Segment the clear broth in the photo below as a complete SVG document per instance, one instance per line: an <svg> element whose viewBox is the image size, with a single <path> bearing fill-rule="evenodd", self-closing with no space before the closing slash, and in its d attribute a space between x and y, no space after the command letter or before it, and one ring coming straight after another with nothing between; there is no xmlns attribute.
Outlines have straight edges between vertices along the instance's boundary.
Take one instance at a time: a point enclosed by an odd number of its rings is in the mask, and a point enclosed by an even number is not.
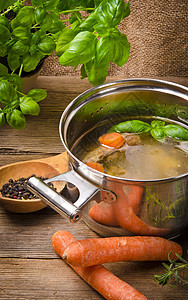
<svg viewBox="0 0 188 300"><path fill-rule="evenodd" d="M103 165L105 173L113 176L136 180L151 180L174 177L188 172L188 142L182 142L166 138L164 143L158 142L148 133L140 134L141 142L139 145L129 146L124 150L110 153L109 148L100 145L98 138L109 131L108 123L104 124L99 124L94 128L79 139L75 144L72 151L77 158L84 162L93 161L98 162ZM149 123L155 118L140 119ZM176 123L165 119L166 124L171 123ZM107 155L100 154L106 151ZM120 122L120 121L113 123L116 124Z"/></svg>

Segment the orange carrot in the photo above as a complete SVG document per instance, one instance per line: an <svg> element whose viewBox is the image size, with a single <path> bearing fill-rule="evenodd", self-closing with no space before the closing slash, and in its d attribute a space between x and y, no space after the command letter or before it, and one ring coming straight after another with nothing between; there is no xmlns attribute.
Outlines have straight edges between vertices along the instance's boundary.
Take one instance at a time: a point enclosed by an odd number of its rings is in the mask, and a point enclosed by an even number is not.
<svg viewBox="0 0 188 300"><path fill-rule="evenodd" d="M94 204L89 211L89 214L92 219L99 223L110 226L116 226L120 225L118 224L116 219L114 215L112 204L107 202L102 201L102 202Z"/></svg>
<svg viewBox="0 0 188 300"><path fill-rule="evenodd" d="M142 236L135 236L133 237L113 237L105 238L87 239L74 242L64 251L63 258L69 263L75 266L88 267L93 265L106 263L110 262L129 261L159 261L168 260L168 254L172 251L171 259L177 259L175 253L182 255L182 247L178 244L174 242L160 237Z"/></svg>
<svg viewBox="0 0 188 300"><path fill-rule="evenodd" d="M103 167L100 163L94 162L89 162L85 164L92 168L100 172L104 172L104 168Z"/></svg>
<svg viewBox="0 0 188 300"><path fill-rule="evenodd" d="M111 203L109 203L102 201L102 202L94 204L89 211L89 214L92 219L99 223L110 226L119 226L119 223L118 223L114 214L113 207ZM142 187L138 186L131 186L129 187L129 191L128 193L124 192L128 195L125 195L129 204L132 208L136 215L137 214L139 213L140 203L142 199L143 189Z"/></svg>
<svg viewBox="0 0 188 300"><path fill-rule="evenodd" d="M121 147L125 142L125 141L121 134L117 133L118 132L114 132L112 133L108 133L100 137L99 138L100 143L103 145L117 149Z"/></svg>
<svg viewBox="0 0 188 300"><path fill-rule="evenodd" d="M140 208L140 204L142 200L143 191L143 187L139 186L131 185L129 187L125 186L123 187L124 195L125 193L124 198L125 196L130 206L133 210L136 215L140 214L139 213Z"/></svg>
<svg viewBox="0 0 188 300"><path fill-rule="evenodd" d="M133 209L130 205L128 200L129 194L125 195L125 192L122 187L118 185L118 189L116 193L116 185L114 185L114 190L113 190L118 196L116 202L112 203L115 216L117 221L121 227L127 230L132 233L139 235L147 235L160 236L164 236L170 233L170 229L168 228L159 228L151 226L147 224L138 217L135 213Z"/></svg>
<svg viewBox="0 0 188 300"><path fill-rule="evenodd" d="M138 291L128 284L117 277L101 265L97 265L90 267L74 267L70 265L80 276L82 278L91 286L102 295L105 299L114 300L143 300L147 298ZM55 251L62 257L65 250L70 244L76 240L69 232L64 231L60 231L55 233L52 237L52 245Z"/></svg>

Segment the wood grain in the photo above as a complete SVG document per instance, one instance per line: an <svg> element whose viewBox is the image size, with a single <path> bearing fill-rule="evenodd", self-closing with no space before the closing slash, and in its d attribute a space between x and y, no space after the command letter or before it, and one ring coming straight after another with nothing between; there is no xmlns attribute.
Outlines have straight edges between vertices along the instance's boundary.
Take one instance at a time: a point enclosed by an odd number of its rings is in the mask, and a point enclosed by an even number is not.
<svg viewBox="0 0 188 300"><path fill-rule="evenodd" d="M62 299L66 300L71 299L104 299L80 278L53 250L51 244L51 237L57 230L67 230L78 239L97 237L97 234L90 230L82 220L76 224L72 224L66 219L62 217L50 208L48 207L37 212L25 214L19 214L13 213L0 209L0 299ZM47 99L41 102L41 111L39 117L31 117L27 116L27 127L22 131L14 130L7 125L2 127L0 133L0 166L15 162L33 159L38 159L43 158L60 153L64 150L59 137L58 128L59 120L64 109L78 94L91 87L87 80L81 80L76 77L48 77L42 76L38 78L35 86L39 88L43 88L47 89L48 95ZM153 279L154 274L162 273L164 270L160 262L132 262L122 263L106 264L105 266L116 275L136 288L151 300L163 300L167 299L171 300L184 299L188 298L188 291L186 287L179 286L175 289L168 286L160 287ZM188 234L186 233L175 239L183 246L185 256L188 248ZM188 80L185 78L165 78L168 80L183 84L188 86ZM108 82L118 78L109 77Z"/></svg>

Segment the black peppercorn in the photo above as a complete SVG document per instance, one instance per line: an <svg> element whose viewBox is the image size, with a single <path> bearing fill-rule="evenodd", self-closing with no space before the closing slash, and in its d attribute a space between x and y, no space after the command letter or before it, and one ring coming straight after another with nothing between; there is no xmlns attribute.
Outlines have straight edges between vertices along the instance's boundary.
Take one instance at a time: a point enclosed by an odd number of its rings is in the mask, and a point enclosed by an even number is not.
<svg viewBox="0 0 188 300"><path fill-rule="evenodd" d="M16 180L10 179L9 179L8 183L5 183L0 191L3 197L5 197L15 199L24 200L35 199L38 197L35 195L27 189L27 183L30 178L37 175L33 174L31 174L33 175L26 178L22 177ZM43 177L39 176L38 178L41 180L45 180L49 178L45 177ZM56 190L51 182L48 185L55 190Z"/></svg>

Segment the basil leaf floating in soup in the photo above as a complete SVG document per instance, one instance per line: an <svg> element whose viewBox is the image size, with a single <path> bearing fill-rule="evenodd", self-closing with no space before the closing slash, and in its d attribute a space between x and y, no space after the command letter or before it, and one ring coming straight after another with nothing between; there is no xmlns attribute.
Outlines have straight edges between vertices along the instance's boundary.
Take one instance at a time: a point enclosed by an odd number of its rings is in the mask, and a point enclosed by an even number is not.
<svg viewBox="0 0 188 300"><path fill-rule="evenodd" d="M170 124L165 126L164 125L164 130L166 135L171 138L179 139L181 140L188 141L188 129L185 128L179 125Z"/></svg>
<svg viewBox="0 0 188 300"><path fill-rule="evenodd" d="M163 128L161 127L162 128L158 127L154 127L156 128L151 129L150 133L154 139L158 141L163 142L165 141L165 133Z"/></svg>
<svg viewBox="0 0 188 300"><path fill-rule="evenodd" d="M110 132L114 132L112 131L119 132L129 132L136 133L147 132L151 130L151 126L147 123L139 120L132 120L130 121L126 121L113 126L110 130Z"/></svg>
<svg viewBox="0 0 188 300"><path fill-rule="evenodd" d="M165 124L165 122L160 120L153 120L151 123L151 127L154 128L159 127L163 127Z"/></svg>

